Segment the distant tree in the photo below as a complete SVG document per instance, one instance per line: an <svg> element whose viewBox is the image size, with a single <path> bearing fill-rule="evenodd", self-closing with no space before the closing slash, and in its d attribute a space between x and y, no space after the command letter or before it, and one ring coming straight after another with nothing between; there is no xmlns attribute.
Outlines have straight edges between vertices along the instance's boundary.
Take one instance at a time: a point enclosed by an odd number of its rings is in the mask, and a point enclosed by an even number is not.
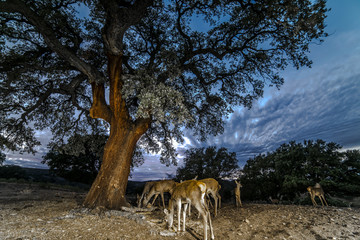
<svg viewBox="0 0 360 240"><path fill-rule="evenodd" d="M50 172L55 174L68 180L91 184L97 175L100 168L104 147L108 136L104 135L88 135L84 136L80 135L75 135L69 139L67 144L62 145L52 144L51 150L43 157L42 164L47 164L50 168Z"/></svg>
<svg viewBox="0 0 360 240"><path fill-rule="evenodd" d="M265 84L280 87L283 82L280 72L290 64L296 67L311 66L311 61L307 56L310 43L322 41L326 35L324 21L327 12L325 0L309 1L265 1L149 0L62 0L1 0L0 5L0 47L1 51L0 68L0 144L12 149L32 151L38 142L34 135L36 130L51 128L55 141L65 141L70 135L88 132L100 128L111 130L104 152L102 166L84 202L87 207L103 206L107 208L117 209L126 204L125 193L133 155L137 142L149 151L160 152L162 156L161 161L167 163L174 162L177 156L172 141L183 142L183 127L192 129L199 140L205 140L209 134L215 135L223 132L224 117L233 112L234 107L241 106L250 107L253 101L262 96ZM80 7L90 14L80 14L75 11ZM192 28L194 21L198 21L201 29Z"/></svg>
<svg viewBox="0 0 360 240"><path fill-rule="evenodd" d="M0 165L1 167L3 163L6 159L6 155L0 151Z"/></svg>
<svg viewBox="0 0 360 240"><path fill-rule="evenodd" d="M206 148L192 148L186 151L184 161L184 166L178 168L177 170L176 179L181 180L186 180L191 179L198 176L198 179L209 178L213 178L218 179L229 176L232 172L238 169L238 166L236 157L236 153L233 152L229 153L226 148L221 148L216 151L216 147L210 147Z"/></svg>
<svg viewBox="0 0 360 240"><path fill-rule="evenodd" d="M51 149L43 158L42 164L47 164L50 168L50 172L71 181L81 182L86 184L90 184L93 182L97 175L101 165L104 148L108 137L107 135L81 135L77 134L69 138L67 144L55 144L54 142L50 144ZM133 159L131 169L135 166L139 166L143 163L143 159L142 155L137 152L133 155ZM136 151L140 151L137 148Z"/></svg>
<svg viewBox="0 0 360 240"><path fill-rule="evenodd" d="M242 188L242 196L252 200L259 199L265 199L275 193L279 192L280 188L277 182L275 174L275 164L273 160L272 156L269 152L267 155L261 154L249 159L245 165L243 169L243 174L241 178L241 182L243 186L247 186Z"/></svg>
<svg viewBox="0 0 360 240"><path fill-rule="evenodd" d="M0 166L0 178L11 179L28 179L28 176L25 170L19 166L15 165L3 165L5 166Z"/></svg>
<svg viewBox="0 0 360 240"><path fill-rule="evenodd" d="M314 184L318 182L329 192L336 194L341 194L345 193L353 195L359 193L360 181L358 181L360 173L359 168L359 156L357 151L343 153L339 151L341 147L340 145L332 142L328 143L322 140L313 141L309 140L301 144L293 141L288 144L283 144L273 152L259 155L252 159L248 160L243 169L243 183L251 190L243 189L245 195L252 199L264 199L273 195L281 195L288 199L294 199L296 195L305 192L306 187Z"/></svg>
<svg viewBox="0 0 360 240"><path fill-rule="evenodd" d="M339 184L338 189L342 189L341 190L342 193L351 195L355 194L360 195L360 150L347 150L343 155L342 165L341 170L341 174L336 175L339 177L335 181Z"/></svg>

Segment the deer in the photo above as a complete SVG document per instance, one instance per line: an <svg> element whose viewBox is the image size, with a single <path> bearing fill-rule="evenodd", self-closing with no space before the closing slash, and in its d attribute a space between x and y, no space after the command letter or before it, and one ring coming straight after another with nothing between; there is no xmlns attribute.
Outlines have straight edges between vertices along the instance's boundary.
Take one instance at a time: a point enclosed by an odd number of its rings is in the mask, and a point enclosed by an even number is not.
<svg viewBox="0 0 360 240"><path fill-rule="evenodd" d="M214 235L212 226L210 213L208 209L204 199L207 189L206 183L200 181L194 180L188 180L181 183L176 184L173 190L169 203L169 209L164 209L165 219L168 225L168 229L171 230L173 226L174 218L174 208L176 204L178 215L178 232L181 232L181 224L180 220L181 216L182 205L184 205L184 208L182 212L183 224L182 231L186 230L186 215L187 209L191 204L196 208L203 219L204 236L203 240L207 240L207 229L209 224L210 231L211 235L211 239L214 239Z"/></svg>
<svg viewBox="0 0 360 240"><path fill-rule="evenodd" d="M142 202L142 205L145 206L147 205L151 198L155 195L156 195L153 201L152 202L152 206L155 201L156 197L160 194L160 195L162 199L163 208L165 208L164 196L164 192L169 192L171 195L172 189L176 186L176 182L172 180L162 180L154 182L154 183L151 187L149 192L144 198Z"/></svg>
<svg viewBox="0 0 360 240"><path fill-rule="evenodd" d="M141 197L138 198L138 207L140 208L142 204L142 202L145 196L148 195L151 189L155 182L156 181L152 181L150 182L146 182L144 186L143 193L142 191ZM154 203L159 194L156 194L155 196L152 204Z"/></svg>
<svg viewBox="0 0 360 240"><path fill-rule="evenodd" d="M236 203L236 207L240 207L238 206L242 207L242 204L240 196L240 189L242 186L240 182L236 180L235 179L236 186L234 190Z"/></svg>
<svg viewBox="0 0 360 240"><path fill-rule="evenodd" d="M311 199L314 206L318 205L317 204L315 200L315 197L318 196L322 204L323 207L324 205L324 201L327 207L328 205L326 201L324 196L324 192L322 188L319 183L316 183L314 187L310 186L307 189L307 190L310 194Z"/></svg>
<svg viewBox="0 0 360 240"><path fill-rule="evenodd" d="M217 209L221 207L221 197L219 193L221 186L215 179L211 178L205 178L207 179L202 179L198 181L202 182L206 184L206 193L207 195L211 195L215 202L214 213L215 218L217 215Z"/></svg>
<svg viewBox="0 0 360 240"><path fill-rule="evenodd" d="M205 183L207 187L206 196L208 199L210 194L211 195L215 202L214 213L214 217L218 216L217 215L217 209L221 207L221 196L219 193L221 186L215 179L211 178L205 178L207 179L198 180ZM188 209L188 214L190 217L191 211L191 204ZM210 199L209 198L208 203L212 206ZM198 177L197 175L193 180L197 180L197 176ZM201 215L197 216L200 217L200 216Z"/></svg>

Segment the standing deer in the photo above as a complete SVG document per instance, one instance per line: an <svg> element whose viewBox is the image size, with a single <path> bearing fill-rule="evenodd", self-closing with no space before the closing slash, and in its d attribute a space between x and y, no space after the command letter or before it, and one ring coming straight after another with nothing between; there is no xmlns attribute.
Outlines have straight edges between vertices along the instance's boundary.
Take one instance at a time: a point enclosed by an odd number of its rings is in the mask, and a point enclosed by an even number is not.
<svg viewBox="0 0 360 240"><path fill-rule="evenodd" d="M173 227L174 209L175 205L177 206L178 214L178 231L181 231L181 225L180 218L182 206L184 203L184 208L182 213L183 219L183 226L182 230L185 231L186 219L186 211L190 204L196 208L203 219L204 233L204 240L207 240L207 230L208 222L210 229L211 235L211 239L215 239L214 238L213 230L211 220L210 213L205 203L205 196L207 187L205 183L200 181L194 180L190 180L182 182L176 185L172 192L171 198L169 202L169 210L164 208L165 218L166 222L167 220L169 230Z"/></svg>
<svg viewBox="0 0 360 240"><path fill-rule="evenodd" d="M160 180L162 181L158 181L154 182L154 183L150 189L149 193L146 195L142 202L143 206L146 206L152 197L152 196L156 195L152 203L153 204L157 196L160 194L160 195L162 199L163 208L165 208L164 196L164 192L168 192L171 194L172 189L175 187L176 183L175 181L171 180Z"/></svg>
<svg viewBox="0 0 360 240"><path fill-rule="evenodd" d="M311 199L314 206L318 205L317 204L315 200L315 197L318 196L322 204L323 207L324 205L323 200L325 203L327 207L328 205L326 201L324 196L324 192L322 188L319 183L316 183L316 185L314 187L310 186L307 189L307 190L310 194Z"/></svg>
<svg viewBox="0 0 360 240"><path fill-rule="evenodd" d="M236 203L236 207L240 207L238 206L242 207L242 204L240 196L240 188L242 187L241 183L236 180L235 179L236 187L234 190Z"/></svg>
<svg viewBox="0 0 360 240"><path fill-rule="evenodd" d="M214 213L215 218L217 215L217 209L221 207L221 197L219 193L221 186L215 179L211 178L206 178L198 181L202 182L206 184L206 193L207 195L211 195L215 202Z"/></svg>

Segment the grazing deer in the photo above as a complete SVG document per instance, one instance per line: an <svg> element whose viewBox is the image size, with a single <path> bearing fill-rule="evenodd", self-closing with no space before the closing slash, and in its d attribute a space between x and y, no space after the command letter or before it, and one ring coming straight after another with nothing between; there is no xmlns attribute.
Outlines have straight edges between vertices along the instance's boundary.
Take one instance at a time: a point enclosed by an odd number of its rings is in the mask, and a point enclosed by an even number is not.
<svg viewBox="0 0 360 240"><path fill-rule="evenodd" d="M320 184L316 183L316 185L314 187L310 186L307 188L307 190L310 194L311 199L314 206L318 205L317 204L315 200L315 197L318 196L322 204L323 207L324 205L323 200L325 203L327 207L328 205L326 201L324 196L324 192Z"/></svg>
<svg viewBox="0 0 360 240"><path fill-rule="evenodd" d="M138 200L138 207L140 208L142 206L142 202L145 196L148 195L151 189L155 182L153 181L149 182L147 182L145 183L143 191L141 196ZM153 202L155 201L159 194L156 194L154 198Z"/></svg>
<svg viewBox="0 0 360 240"><path fill-rule="evenodd" d="M215 218L217 215L217 209L221 207L221 197L219 193L221 186L215 179L211 178L206 178L198 181L202 182L206 184L206 193L207 195L211 195L215 202L214 213Z"/></svg>
<svg viewBox="0 0 360 240"><path fill-rule="evenodd" d="M236 187L234 190L236 203L236 207L240 207L238 206L242 207L242 204L240 196L240 188L242 187L241 183L236 180L235 179Z"/></svg>
<svg viewBox="0 0 360 240"><path fill-rule="evenodd" d="M172 180L160 180L162 181L158 181L154 182L154 183L150 189L149 193L146 195L142 202L143 206L146 206L152 197L152 196L156 195L152 203L152 206L157 196L160 194L160 195L162 199L163 208L165 208L164 196L164 192L168 192L171 194L172 189L176 186L176 182Z"/></svg>
<svg viewBox="0 0 360 240"><path fill-rule="evenodd" d="M215 239L214 238L213 230L211 220L210 213L205 203L205 199L204 198L206 193L207 187L205 183L200 181L194 180L190 180L182 182L176 185L172 192L171 198L169 202L169 210L164 208L165 218L166 222L167 220L169 230L173 227L174 209L175 205L177 206L178 214L178 231L181 231L181 224L180 219L182 204L184 204L184 208L182 213L183 219L183 226L182 230L185 231L186 219L186 212L189 205L192 204L196 208L203 219L204 235L204 240L207 240L207 230L208 222L210 229L211 235L211 239Z"/></svg>

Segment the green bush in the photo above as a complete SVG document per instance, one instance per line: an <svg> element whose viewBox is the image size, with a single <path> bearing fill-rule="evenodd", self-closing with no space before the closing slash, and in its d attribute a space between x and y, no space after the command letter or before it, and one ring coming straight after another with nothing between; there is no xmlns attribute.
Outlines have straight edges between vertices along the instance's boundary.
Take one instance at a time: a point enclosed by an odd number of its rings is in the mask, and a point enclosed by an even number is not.
<svg viewBox="0 0 360 240"><path fill-rule="evenodd" d="M28 177L25 170L20 167L21 166L11 165L0 166L0 174L1 178L10 179L28 179Z"/></svg>
<svg viewBox="0 0 360 240"><path fill-rule="evenodd" d="M328 197L325 196L327 202L329 206L343 207L347 207L349 206L349 202L348 202L341 200Z"/></svg>
<svg viewBox="0 0 360 240"><path fill-rule="evenodd" d="M264 154L260 154L248 160L243 169L243 174L241 178L242 184L248 187L242 193L242 198L250 200L265 200L270 196L279 198L280 196L284 200L295 202L302 205L304 201L308 202L310 200L296 199L296 197L306 192L307 187L319 183L327 194L334 196L342 196L346 195L353 196L359 196L360 192L360 151L356 150L340 151L341 146L333 142L327 143L322 140L310 140L299 143L292 141L288 144L283 144L275 151ZM338 202L334 202L334 205L342 205Z"/></svg>

